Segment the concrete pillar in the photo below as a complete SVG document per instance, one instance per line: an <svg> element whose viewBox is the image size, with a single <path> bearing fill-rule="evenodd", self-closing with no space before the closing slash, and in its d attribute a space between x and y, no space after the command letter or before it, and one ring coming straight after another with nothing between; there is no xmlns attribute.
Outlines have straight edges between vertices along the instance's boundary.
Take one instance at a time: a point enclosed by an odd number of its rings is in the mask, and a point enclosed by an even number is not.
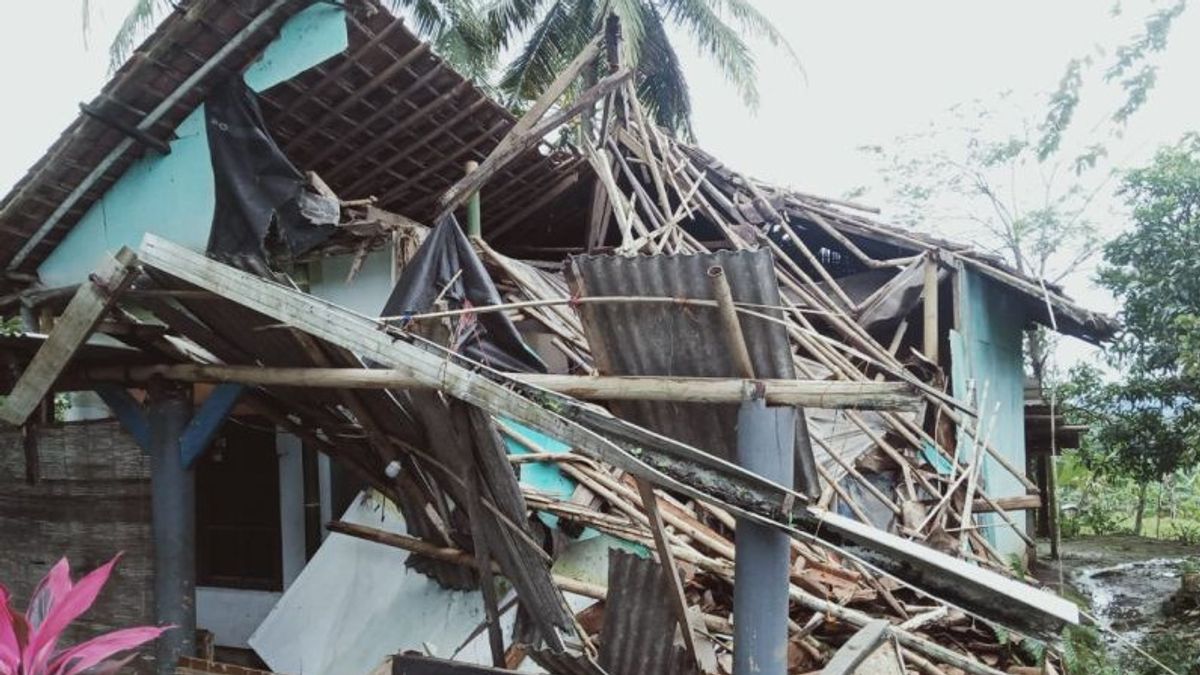
<svg viewBox="0 0 1200 675"><path fill-rule="evenodd" d="M788 640L788 593L790 558L790 542L787 535L749 521L737 520L735 541L736 555L734 601L734 675L786 675ZM736 460L740 466L787 487L792 484L795 436L798 410L790 407L768 407L762 399L743 402L738 415Z"/></svg>
<svg viewBox="0 0 1200 675"><path fill-rule="evenodd" d="M150 455L152 478L152 530L155 554L155 603L157 624L177 626L156 641L156 670L161 675L173 675L179 656L192 656L195 652L196 615L195 594L195 489L194 474L183 467L180 449L180 436L191 420L193 404L191 388L178 386L159 381L150 385L146 412L149 423Z"/></svg>

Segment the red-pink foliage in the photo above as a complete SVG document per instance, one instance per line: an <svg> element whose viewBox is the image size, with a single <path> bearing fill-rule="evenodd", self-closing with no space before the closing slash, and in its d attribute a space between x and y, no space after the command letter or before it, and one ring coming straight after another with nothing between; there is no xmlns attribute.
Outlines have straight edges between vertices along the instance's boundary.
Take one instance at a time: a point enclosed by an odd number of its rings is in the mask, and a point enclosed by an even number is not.
<svg viewBox="0 0 1200 675"><path fill-rule="evenodd" d="M125 653L154 639L170 627L140 627L121 630L102 635L65 650L58 650L59 639L70 624L89 609L103 588L120 556L120 554L74 583L70 580L70 566L66 558L59 561L35 588L24 615L11 606L8 590L0 584L0 675L93 675L116 672L128 659L113 659L119 654Z"/></svg>

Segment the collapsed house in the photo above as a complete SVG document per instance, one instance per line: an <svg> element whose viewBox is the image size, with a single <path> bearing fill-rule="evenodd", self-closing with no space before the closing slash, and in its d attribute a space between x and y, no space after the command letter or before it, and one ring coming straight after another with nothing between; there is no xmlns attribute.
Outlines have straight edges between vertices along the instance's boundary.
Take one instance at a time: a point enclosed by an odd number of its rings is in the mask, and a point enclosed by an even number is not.
<svg viewBox="0 0 1200 675"><path fill-rule="evenodd" d="M520 120L478 90L378 4L196 0L170 15L0 206L0 257L6 261L4 308L24 316L25 333L0 339L11 376L1 417L13 425L0 454L0 537L1 578L19 584L63 552L87 565L125 549L126 568L95 625L169 622L181 626L157 647L159 673L196 652L195 628L220 650L252 648L276 672L363 673L391 653L394 673L531 671L552 673L733 672L736 659L752 653L797 671L855 672L857 654L884 659L872 672L989 673L1038 664L996 627L1044 640L1078 617L1072 605L1010 577L1032 545L1032 514L1048 510L1045 457L1078 435L1041 407L1027 428L1022 334L1032 324L1096 342L1113 334L1112 322L971 247L880 224L868 208L759 183L649 124L612 34L592 43ZM761 644L733 638L761 622ZM65 395L70 403L64 424L53 413Z"/></svg>

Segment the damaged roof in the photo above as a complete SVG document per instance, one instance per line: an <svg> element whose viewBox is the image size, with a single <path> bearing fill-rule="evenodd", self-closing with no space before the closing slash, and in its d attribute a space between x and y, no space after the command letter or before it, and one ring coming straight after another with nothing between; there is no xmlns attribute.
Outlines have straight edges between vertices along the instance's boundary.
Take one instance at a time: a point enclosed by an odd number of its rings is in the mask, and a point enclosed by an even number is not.
<svg viewBox="0 0 1200 675"><path fill-rule="evenodd" d="M376 196L378 205L429 223L438 196L461 175L464 161L484 159L516 121L511 113L446 64L399 19L374 0L355 0L345 4L349 46L345 51L259 94L262 110L276 140L296 165L316 171L335 192L346 198ZM176 127L221 82L251 65L288 19L313 4L305 0L192 0L178 5L109 81L89 106L93 113L82 112L0 203L0 262L11 271L33 272L93 205L135 161L171 141ZM523 209L544 184L572 172L581 161L571 153L534 148L508 166L481 192L484 207L496 222ZM144 141L135 141L118 129L141 128ZM149 113L162 108L161 113L148 126Z"/></svg>
<svg viewBox="0 0 1200 675"><path fill-rule="evenodd" d="M261 93L263 113L278 143L298 167L315 171L342 198L376 197L379 206L430 223L440 195L460 177L464 161L484 159L516 122L511 113L457 72L376 0L356 0L346 4L349 47L342 53ZM9 270L10 281L28 281L24 274L35 270L93 204L138 157L171 140L174 128L220 81L250 65L288 19L311 4L303 0L194 0L180 3L106 85L100 93L0 203L0 256ZM1024 301L1030 319L1093 342L1105 341L1117 331L1115 320L1077 305L1056 286L1017 271L998 258L962 244L883 224L851 204L749 181L698 148L684 148L724 191L737 219L751 225L770 224L775 212L786 212L796 225L828 239L833 248L866 249L900 259L936 249L1015 291ZM486 184L480 199L490 221L487 236L494 245L586 246L587 205L594 177L580 154L565 143L553 151L543 146L525 152ZM142 142L118 130L142 128ZM148 125L148 112L161 109L161 115Z"/></svg>

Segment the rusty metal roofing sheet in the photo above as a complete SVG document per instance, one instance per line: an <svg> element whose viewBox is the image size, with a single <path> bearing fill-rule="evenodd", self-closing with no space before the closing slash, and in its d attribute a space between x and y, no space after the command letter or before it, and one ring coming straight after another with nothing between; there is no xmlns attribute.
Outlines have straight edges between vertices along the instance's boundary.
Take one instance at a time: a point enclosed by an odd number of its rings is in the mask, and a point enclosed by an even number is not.
<svg viewBox="0 0 1200 675"><path fill-rule="evenodd" d="M601 637L600 662L610 675L640 675L644 673L658 673L664 675L694 675L697 671L696 664L688 659L685 652L674 640L678 624L669 597L673 591L667 583L660 566L654 561L611 548L609 557L608 594Z"/></svg>
<svg viewBox="0 0 1200 675"><path fill-rule="evenodd" d="M612 302L580 304L581 319L600 374L711 377L741 377L725 343L717 308L680 305ZM574 292L581 296L622 296L714 299L707 271L713 266L722 266L735 302L759 305L757 312L782 317L781 311L761 308L781 306L772 255L761 251L724 251L701 255L617 256L577 256L568 261L568 276ZM708 451L724 459L733 460L736 440L737 404L630 401L612 402L615 414L684 443ZM757 378L792 379L796 377L792 348L784 325L743 314L739 318ZM797 486L818 484L810 462L807 473L797 461Z"/></svg>

